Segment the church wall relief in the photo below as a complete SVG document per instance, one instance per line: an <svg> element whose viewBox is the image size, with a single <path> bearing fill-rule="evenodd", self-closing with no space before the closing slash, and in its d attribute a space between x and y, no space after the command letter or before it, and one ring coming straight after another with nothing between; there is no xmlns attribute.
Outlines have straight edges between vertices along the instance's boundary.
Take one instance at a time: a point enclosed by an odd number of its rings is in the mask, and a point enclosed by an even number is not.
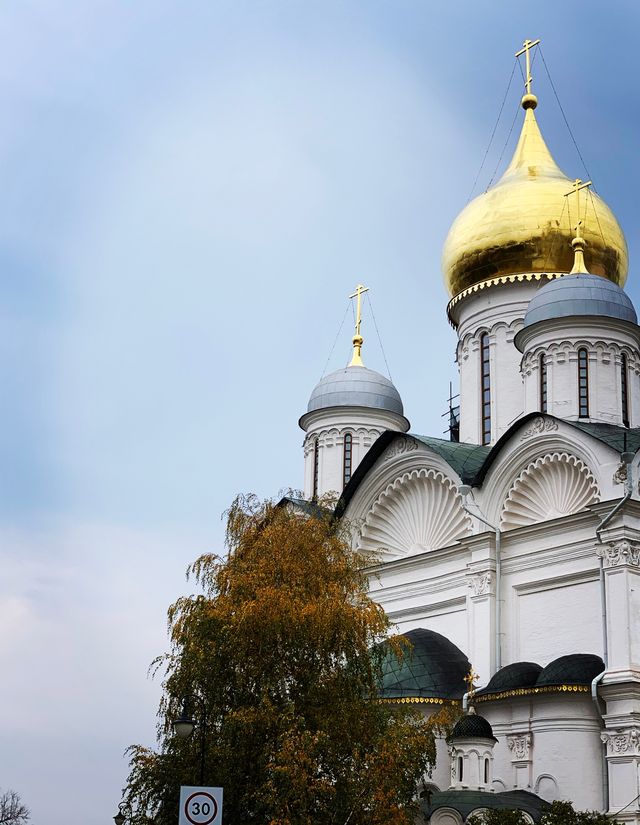
<svg viewBox="0 0 640 825"><path fill-rule="evenodd" d="M461 507L461 499L453 482L441 473L431 469L420 469L405 473L386 488L373 505L363 524L361 535L361 546L364 550L381 552L385 558L397 558L449 546L470 532L470 520Z"/></svg>
<svg viewBox="0 0 640 825"><path fill-rule="evenodd" d="M560 452L548 454L538 458L524 469L512 485L505 502L501 519L501 530L508 530L575 513L599 500L599 491L595 478L586 465L574 456Z"/></svg>

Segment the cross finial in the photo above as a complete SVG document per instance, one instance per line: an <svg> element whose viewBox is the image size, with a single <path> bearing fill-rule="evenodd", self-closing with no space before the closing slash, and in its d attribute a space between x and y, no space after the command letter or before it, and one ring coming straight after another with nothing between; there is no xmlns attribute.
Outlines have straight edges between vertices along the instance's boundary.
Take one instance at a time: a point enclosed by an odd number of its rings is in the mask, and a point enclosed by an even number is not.
<svg viewBox="0 0 640 825"><path fill-rule="evenodd" d="M592 185L592 181L583 182L577 177L573 184L573 189L564 194L566 198L575 193L576 201L576 213L575 236L572 241L572 246L574 250L574 263L570 274L588 273L584 260L584 249L586 242L582 236L581 229L583 222L580 218L580 191L589 187Z"/></svg>
<svg viewBox="0 0 640 825"><path fill-rule="evenodd" d="M524 54L526 71L525 78L525 95L522 100L523 108L534 108L537 104L537 100L531 92L531 84L533 79L531 73L531 64L530 53L531 49L540 43L540 38L534 41L526 39L523 44L523 48L514 55L518 57Z"/></svg>
<svg viewBox="0 0 640 825"><path fill-rule="evenodd" d="M474 681L480 677L475 672L471 664L469 671L465 678L465 682L467 687L467 695L469 701L474 697L475 693Z"/></svg>
<svg viewBox="0 0 640 825"><path fill-rule="evenodd" d="M364 366L361 356L361 349L363 341L360 331L362 317L361 312L361 295L370 290L361 284L358 284L354 293L349 296L351 298L357 298L356 310L355 333L353 339L353 355L349 366Z"/></svg>

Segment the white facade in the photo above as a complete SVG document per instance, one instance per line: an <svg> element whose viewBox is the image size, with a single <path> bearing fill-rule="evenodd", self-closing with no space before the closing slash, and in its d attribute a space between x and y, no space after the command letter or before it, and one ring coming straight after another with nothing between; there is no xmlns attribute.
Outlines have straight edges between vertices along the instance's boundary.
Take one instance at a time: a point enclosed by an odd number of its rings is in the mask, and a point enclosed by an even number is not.
<svg viewBox="0 0 640 825"><path fill-rule="evenodd" d="M567 230L559 221L572 181L554 164L532 114L538 100L530 93L523 98L525 118L517 150L505 176L492 189L469 204L454 224L445 245L445 276L453 295L447 312L458 333L457 360L460 378L460 441L456 443L410 435L396 388L386 382L385 411L342 401L305 415L305 496L335 491L341 494L337 510L353 528L353 543L379 560L370 570L370 591L402 633L420 629L423 675L432 650L449 650L457 693L443 690L443 668L421 693L389 695L389 700L418 702L428 714L444 702L462 700L465 688L458 671L466 663L480 676L475 708L490 724L498 742L439 742L432 784L439 790L475 791L486 801L499 792L527 791L546 800L571 800L577 809L604 810L623 822L640 823L640 331L632 304L618 285L626 279L627 245L613 214L601 200L591 196L600 231L584 226L596 275L584 272L584 238L574 239L575 262L568 265ZM462 816L454 807L433 810L429 825L462 825ZM344 448L347 433L353 438L352 479L344 486ZM484 760L489 759L490 781L484 782ZM457 774L459 758L468 767Z"/></svg>

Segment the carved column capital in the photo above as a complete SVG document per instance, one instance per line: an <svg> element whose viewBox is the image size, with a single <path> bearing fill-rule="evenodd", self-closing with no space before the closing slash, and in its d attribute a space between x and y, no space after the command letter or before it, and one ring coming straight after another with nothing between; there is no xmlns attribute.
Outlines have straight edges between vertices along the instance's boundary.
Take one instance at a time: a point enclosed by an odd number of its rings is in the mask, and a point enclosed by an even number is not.
<svg viewBox="0 0 640 825"><path fill-rule="evenodd" d="M640 729L636 727L622 728L614 730L608 730L601 732L601 741L606 744L608 756L640 756Z"/></svg>
<svg viewBox="0 0 640 825"><path fill-rule="evenodd" d="M507 734L507 744L509 749L512 753L512 762L516 762L531 761L532 757L531 753L532 749L532 733Z"/></svg>
<svg viewBox="0 0 640 825"><path fill-rule="evenodd" d="M472 597L476 597L490 595L493 593L493 579L494 579L492 571L481 571L467 574L467 579L468 587L470 588Z"/></svg>
<svg viewBox="0 0 640 825"><path fill-rule="evenodd" d="M620 540L606 543L598 546L596 550L597 554L603 561L605 567L616 567L622 565L627 565L635 567L640 567L640 543L631 541L627 539Z"/></svg>

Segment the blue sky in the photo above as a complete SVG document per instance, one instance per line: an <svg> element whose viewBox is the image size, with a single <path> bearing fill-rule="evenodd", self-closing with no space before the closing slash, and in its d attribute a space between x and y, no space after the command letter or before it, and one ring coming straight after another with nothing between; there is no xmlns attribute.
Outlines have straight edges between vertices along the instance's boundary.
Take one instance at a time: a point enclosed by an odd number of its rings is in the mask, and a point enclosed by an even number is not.
<svg viewBox="0 0 640 825"><path fill-rule="evenodd" d="M165 609L185 588L184 569L202 551L221 548L221 513L239 490L268 495L302 483L300 413L327 360L352 288L361 280L369 287L387 358L415 432L439 435L450 380L455 380L454 335L446 321L439 255L449 225L466 201L486 147L517 51L524 37L542 37L545 57L589 173L627 232L632 266L627 292L640 305L634 270L638 258L637 67L634 58L640 12L635 2L493 3L343 2L59 2L5 4L0 11L0 587L1 718L0 785L16 788L33 810L35 825L96 825L114 815L127 768L121 754L130 742L153 743L159 685L145 676L150 659L166 648ZM539 60L533 70L542 130L559 164L571 176L586 176ZM521 90L515 82L478 186L486 186L505 142ZM384 372L384 361L370 320L365 317L365 363ZM345 326L329 368L346 362L351 331Z"/></svg>

